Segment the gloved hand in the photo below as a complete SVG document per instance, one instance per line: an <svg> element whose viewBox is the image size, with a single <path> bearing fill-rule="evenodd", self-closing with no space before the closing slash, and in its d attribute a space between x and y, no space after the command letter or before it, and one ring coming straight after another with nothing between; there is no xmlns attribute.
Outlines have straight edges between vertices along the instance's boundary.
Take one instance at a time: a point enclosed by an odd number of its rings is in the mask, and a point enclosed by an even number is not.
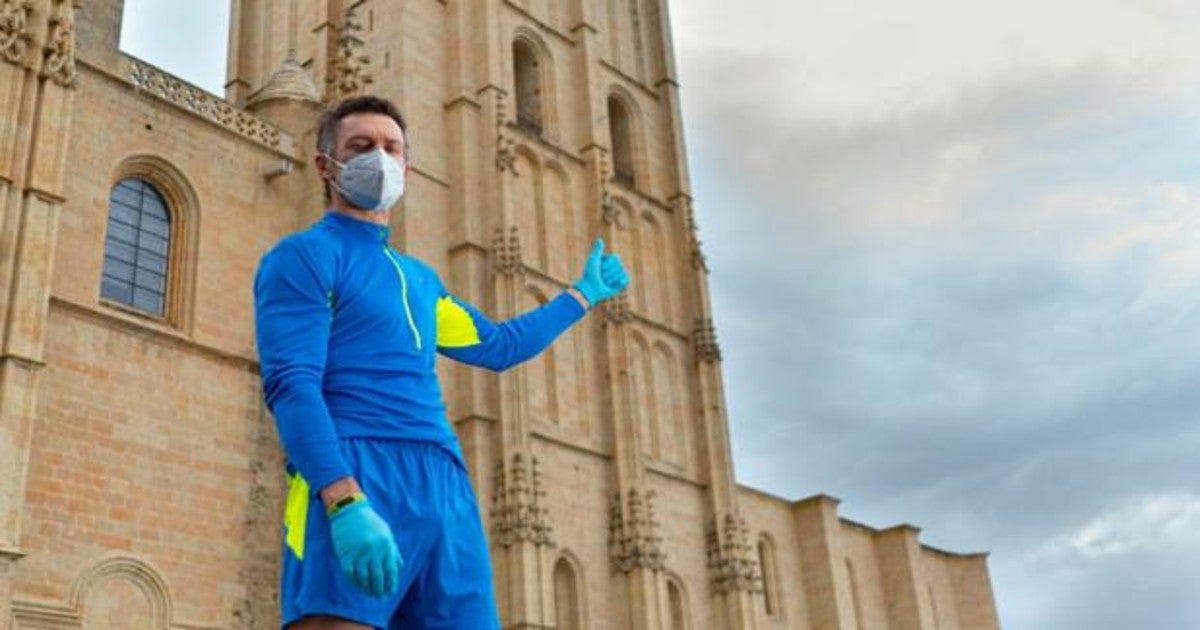
<svg viewBox="0 0 1200 630"><path fill-rule="evenodd" d="M618 294L625 289L629 282L629 277L618 255L614 254L604 254L604 239L598 238L595 242L591 253L585 264L582 276L574 286L589 302L593 306Z"/></svg>
<svg viewBox="0 0 1200 630"><path fill-rule="evenodd" d="M403 562L390 528L371 506L366 497L340 509L330 516L331 535L335 552L345 574L357 585L371 595L382 596L394 593L399 585L399 575Z"/></svg>

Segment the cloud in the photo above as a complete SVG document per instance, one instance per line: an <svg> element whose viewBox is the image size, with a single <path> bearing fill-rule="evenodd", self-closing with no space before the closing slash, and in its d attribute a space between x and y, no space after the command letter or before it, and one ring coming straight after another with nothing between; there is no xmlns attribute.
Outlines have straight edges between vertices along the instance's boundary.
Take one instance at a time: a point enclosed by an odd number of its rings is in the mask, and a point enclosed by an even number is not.
<svg viewBox="0 0 1200 630"><path fill-rule="evenodd" d="M739 479L787 497L826 491L843 498L847 516L882 526L907 520L923 527L925 541L954 550L989 549L997 597L1006 629L1169 627L1168 619L1200 619L1193 593L1173 585L1198 573L1165 562L1200 565L1200 545L1184 541L1156 546L1112 525L1140 508L1147 513L1138 532L1152 531L1168 508L1143 497L1200 496L1199 431L1200 395L1200 187L1200 83L1179 68L1200 68L1200 50L1180 48L1177 33L1192 32L1196 23L1162 24L1190 9L1179 3L1101 3L1096 10L1111 31L1124 15L1132 32L1110 43L1064 34L1064 55L1030 54L1023 63L989 62L979 50L952 48L955 60L980 70L927 79L912 69L878 73L899 85L932 87L931 97L909 98L878 83L833 100L805 69L815 57L798 57L785 48L747 44L732 25L719 50L681 47L685 108L701 232L711 264L714 308L725 357L725 378ZM1032 561L1033 553L1067 541L1096 550L1131 544L1129 553L1076 554L1052 566ZM1133 566L1154 592L1120 586ZM1136 38L1162 40L1132 55ZM1050 5L1050 22L1073 3Z"/></svg>
<svg viewBox="0 0 1200 630"><path fill-rule="evenodd" d="M716 51L733 56L773 56L789 60L790 72L776 76L769 89L758 93L786 103L798 116L860 121L945 105L965 87L994 81L997 76L1019 76L1060 71L1088 63L1108 63L1130 72L1174 73L1183 78L1196 61L1194 44L1200 31L1195 5L1185 0L1148 0L1140 3L1123 0L1014 0L1000 4L947 0L757 3L743 4L737 12L714 0L692 0L672 3L676 44L684 60Z"/></svg>
<svg viewBox="0 0 1200 630"><path fill-rule="evenodd" d="M1179 493L1142 496L1121 505L1092 519L1076 530L1055 538L1034 556L1036 560L1051 563L1068 561L1073 556L1089 559L1188 545L1200 545L1200 496L1184 492Z"/></svg>

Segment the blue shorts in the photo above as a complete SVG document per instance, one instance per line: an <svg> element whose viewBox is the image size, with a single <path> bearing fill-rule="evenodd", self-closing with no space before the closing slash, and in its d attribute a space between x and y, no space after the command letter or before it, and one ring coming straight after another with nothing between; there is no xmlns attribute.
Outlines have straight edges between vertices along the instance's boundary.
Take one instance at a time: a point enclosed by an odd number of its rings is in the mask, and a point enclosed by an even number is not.
<svg viewBox="0 0 1200 630"><path fill-rule="evenodd" d="M445 629L498 630L500 626L495 602L488 549L474 493L462 461L443 446L410 440L341 439L342 453L375 510L391 525L403 561L398 592L388 597L372 597L345 577L332 548L327 517L322 502L297 473L290 476L285 519L281 599L283 628L308 615L331 615L380 629Z"/></svg>

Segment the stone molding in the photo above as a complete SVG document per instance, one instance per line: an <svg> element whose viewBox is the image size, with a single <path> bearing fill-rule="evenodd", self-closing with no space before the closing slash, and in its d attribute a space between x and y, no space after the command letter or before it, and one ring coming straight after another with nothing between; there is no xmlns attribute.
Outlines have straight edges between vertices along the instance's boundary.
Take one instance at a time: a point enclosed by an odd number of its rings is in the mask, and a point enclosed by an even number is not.
<svg viewBox="0 0 1200 630"><path fill-rule="evenodd" d="M160 571L145 560L131 555L119 553L110 553L103 556L78 575L72 584L65 603L37 600L32 601L16 599L12 602L12 620L16 622L16 627L76 629L84 629L86 599L91 589L108 579L120 579L133 584L146 596L155 628L170 630L216 630L221 626L183 622L175 619L174 605L169 588Z"/></svg>
<svg viewBox="0 0 1200 630"><path fill-rule="evenodd" d="M548 512L541 499L547 494L543 491L538 458L519 452L514 454L508 466L502 461L496 465L495 482L492 499L493 541L504 548L520 542L529 542L539 546L554 547L552 527L549 523Z"/></svg>

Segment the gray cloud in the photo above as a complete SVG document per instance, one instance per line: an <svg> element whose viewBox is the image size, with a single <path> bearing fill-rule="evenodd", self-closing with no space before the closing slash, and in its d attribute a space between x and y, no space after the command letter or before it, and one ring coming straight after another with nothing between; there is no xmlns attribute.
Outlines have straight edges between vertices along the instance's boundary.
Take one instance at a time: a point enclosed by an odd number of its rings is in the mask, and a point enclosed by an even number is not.
<svg viewBox="0 0 1200 630"><path fill-rule="evenodd" d="M1027 74L1007 74L960 89L928 108L903 107L858 121L798 113L776 94L786 75L801 70L784 58L726 51L683 55L685 103L702 234L714 270L712 279L740 479L788 497L827 491L845 499L843 513L881 526L904 520L926 527L924 540L955 550L989 549L1002 620L1009 629L1194 627L1200 608L1188 588L1149 588L1194 581L1200 545L1182 540L1104 555L1043 551L1117 509L1147 497L1200 491L1197 424L1200 372L1200 220L1198 90L1168 73L1142 74L1103 60Z"/></svg>

